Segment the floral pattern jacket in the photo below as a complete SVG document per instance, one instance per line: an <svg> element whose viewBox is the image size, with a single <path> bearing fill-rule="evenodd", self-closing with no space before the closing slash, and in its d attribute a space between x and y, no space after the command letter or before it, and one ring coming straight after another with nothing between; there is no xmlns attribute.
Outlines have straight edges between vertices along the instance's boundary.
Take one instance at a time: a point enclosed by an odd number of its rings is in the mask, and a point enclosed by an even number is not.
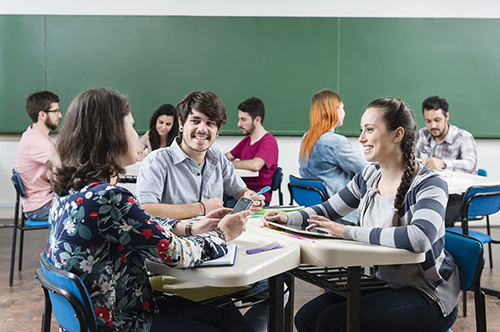
<svg viewBox="0 0 500 332"><path fill-rule="evenodd" d="M150 331L152 316L157 312L157 308L145 267L144 258L179 268L191 267L199 264L203 261L223 256L227 251L227 246L221 239L211 233L207 233L197 237L177 237L171 231L178 220L151 217L137 204L133 196L127 189L105 183L92 182L80 190L71 192L64 197L55 195L49 218L49 237L47 245L47 251L50 261L57 267L79 275L87 288L93 304L99 331Z"/></svg>

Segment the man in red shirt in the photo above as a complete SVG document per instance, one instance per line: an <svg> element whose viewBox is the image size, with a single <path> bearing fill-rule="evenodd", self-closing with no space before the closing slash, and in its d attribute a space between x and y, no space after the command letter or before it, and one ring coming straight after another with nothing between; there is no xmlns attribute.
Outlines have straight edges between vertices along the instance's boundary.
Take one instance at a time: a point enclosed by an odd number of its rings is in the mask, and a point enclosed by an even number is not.
<svg viewBox="0 0 500 332"><path fill-rule="evenodd" d="M277 141L273 135L265 130L263 125L265 114L265 109L262 100L252 97L241 103L238 107L238 117L239 119L238 126L246 137L232 150L225 155L233 164L236 169L243 169L260 172L258 177L253 177L243 178L249 189L257 192L264 187L272 185L273 176L278 166L278 159L279 153ZM272 191L264 193L266 205L270 204Z"/></svg>
<svg viewBox="0 0 500 332"><path fill-rule="evenodd" d="M32 93L26 100L26 110L33 123L23 134L19 144L14 168L18 172L23 184L25 195L22 199L23 211L29 219L36 220L48 220L53 194L49 181L51 173L52 164L51 160L56 154L56 150L55 145L49 137L49 132L58 128L59 120L62 116L59 110L59 98L56 94L46 91Z"/></svg>

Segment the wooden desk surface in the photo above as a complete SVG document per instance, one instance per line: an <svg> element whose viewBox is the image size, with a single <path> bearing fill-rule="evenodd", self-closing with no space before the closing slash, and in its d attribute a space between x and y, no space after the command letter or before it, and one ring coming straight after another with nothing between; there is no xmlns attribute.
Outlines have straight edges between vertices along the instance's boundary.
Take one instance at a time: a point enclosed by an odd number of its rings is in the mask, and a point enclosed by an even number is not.
<svg viewBox="0 0 500 332"><path fill-rule="evenodd" d="M424 253L417 254L406 250L382 246L363 243L349 240L333 239L317 237L310 237L313 241L290 238L290 240L299 245L301 250L301 263L318 266L337 267L376 265L407 264L423 262L426 258ZM258 234L264 236L271 236L277 241L288 240L287 236L262 228L260 218L252 218L247 225L247 232Z"/></svg>
<svg viewBox="0 0 500 332"><path fill-rule="evenodd" d="M300 246L289 239L280 239L280 243L285 246L282 248L249 255L244 252L248 249L267 245L276 240L271 237L247 231L233 241L238 247L234 266L222 267L203 267L183 269L175 269L162 264L157 263L147 260L147 266L148 270L161 274L173 276L185 280L196 282L204 285L216 287L234 287L247 285L282 273L297 267L300 265Z"/></svg>
<svg viewBox="0 0 500 332"><path fill-rule="evenodd" d="M474 186L487 186L500 185L500 179L495 179L495 178L479 176L461 172L447 171L438 171L444 178L447 181L449 194L460 194L465 192L469 187Z"/></svg>

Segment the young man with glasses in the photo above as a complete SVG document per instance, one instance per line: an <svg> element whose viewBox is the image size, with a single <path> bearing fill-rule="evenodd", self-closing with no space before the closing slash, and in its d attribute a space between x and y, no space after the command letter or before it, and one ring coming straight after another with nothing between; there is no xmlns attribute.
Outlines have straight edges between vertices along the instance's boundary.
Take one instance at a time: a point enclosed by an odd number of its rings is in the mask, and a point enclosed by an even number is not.
<svg viewBox="0 0 500 332"><path fill-rule="evenodd" d="M23 211L29 219L36 220L47 220L53 196L53 192L49 181L51 174L52 163L51 160L56 154L55 144L52 141L49 136L50 131L58 128L59 120L62 116L59 110L59 98L56 94L46 91L42 91L31 94L26 100L26 110L33 123L23 134L18 147L18 151L14 168L18 172L23 184L25 195L22 199Z"/></svg>

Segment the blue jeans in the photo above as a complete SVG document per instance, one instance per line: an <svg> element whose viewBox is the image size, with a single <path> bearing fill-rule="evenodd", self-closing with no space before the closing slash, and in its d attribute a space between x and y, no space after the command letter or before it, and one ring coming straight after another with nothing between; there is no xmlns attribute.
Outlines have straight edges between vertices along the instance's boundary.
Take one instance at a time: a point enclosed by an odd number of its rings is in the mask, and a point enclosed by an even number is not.
<svg viewBox="0 0 500 332"><path fill-rule="evenodd" d="M157 297L156 299L159 311L158 315L153 316L153 322L150 332L176 331L181 332L191 332L195 331L208 332L255 332L237 309L233 308L229 309L216 308L182 298L173 296Z"/></svg>
<svg viewBox="0 0 500 332"><path fill-rule="evenodd" d="M458 312L457 306L448 316L443 317L440 306L422 292L412 287L396 288L376 291L362 291L361 304L361 331L375 332L380 331L389 332L394 331L417 332L428 331L443 332L450 328L456 320ZM312 331L346 331L346 299L331 292L327 292L306 303L298 312L295 317L295 326L299 332Z"/></svg>
<svg viewBox="0 0 500 332"><path fill-rule="evenodd" d="M26 217L29 219L37 221L44 221L48 220L49 215L52 202L52 200L51 200L39 209L28 212L25 212Z"/></svg>

